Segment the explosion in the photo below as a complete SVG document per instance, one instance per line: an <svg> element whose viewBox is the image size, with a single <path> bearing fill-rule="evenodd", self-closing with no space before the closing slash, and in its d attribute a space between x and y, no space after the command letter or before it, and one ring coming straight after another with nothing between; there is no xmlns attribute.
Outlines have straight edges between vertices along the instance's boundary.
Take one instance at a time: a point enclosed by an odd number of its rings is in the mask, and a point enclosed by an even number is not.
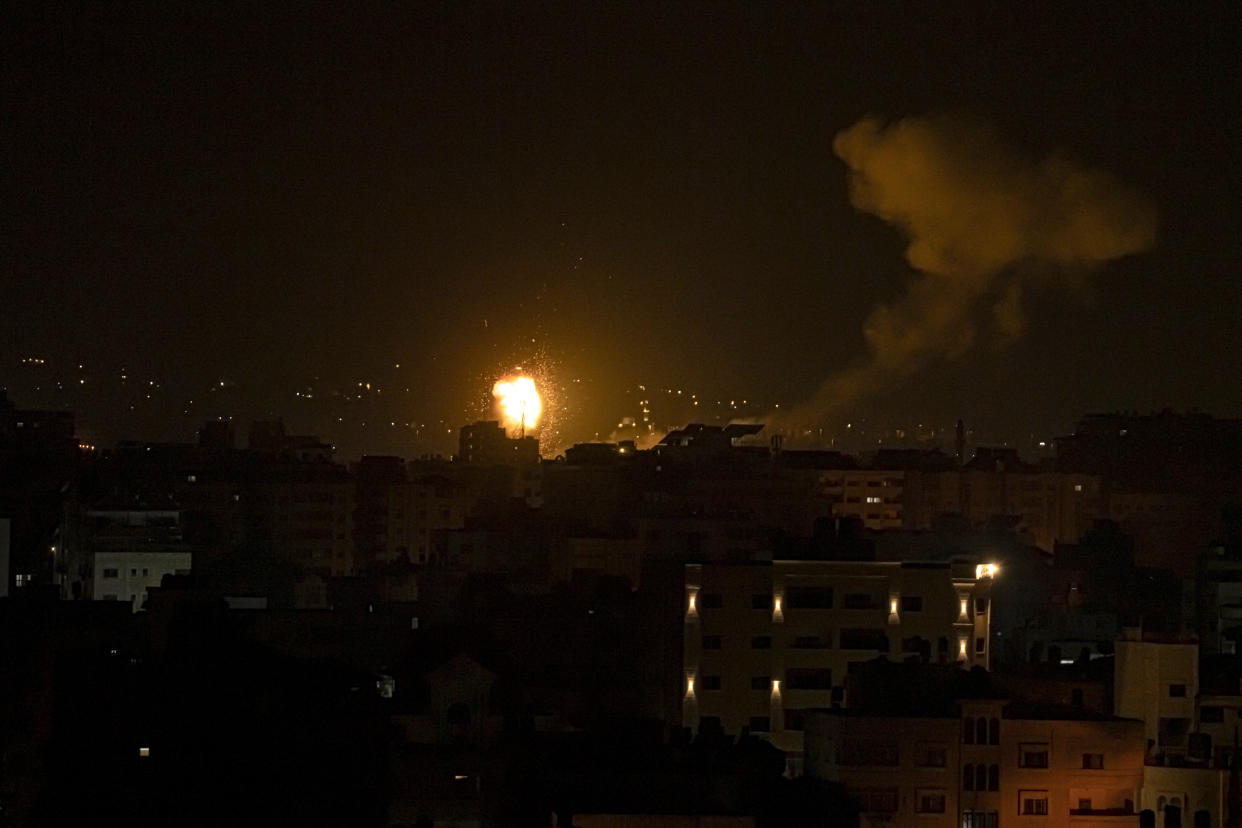
<svg viewBox="0 0 1242 828"><path fill-rule="evenodd" d="M502 425L511 436L523 436L527 430L537 426L541 413L541 401L534 382L530 377L517 375L500 379L494 384L492 392Z"/></svg>

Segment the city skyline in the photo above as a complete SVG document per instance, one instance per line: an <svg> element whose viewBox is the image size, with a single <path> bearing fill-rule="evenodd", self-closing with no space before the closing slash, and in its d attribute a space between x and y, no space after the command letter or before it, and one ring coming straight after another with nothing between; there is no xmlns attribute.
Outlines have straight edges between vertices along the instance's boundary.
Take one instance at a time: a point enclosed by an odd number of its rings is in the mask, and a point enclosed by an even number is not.
<svg viewBox="0 0 1242 828"><path fill-rule="evenodd" d="M46 359L62 379L137 377L164 388L165 405L140 417L133 395L70 405L103 441L149 435L186 439L200 418L181 413L224 388L233 398L206 416L283 417L333 438L331 416L303 417L308 386L342 394L369 381L409 397L356 421L450 430L487 413L491 384L517 366L534 367L560 402L547 444L602 439L629 411L626 392L640 385L692 389L704 399L755 398L770 407L745 414L774 420L776 403L831 432L859 419L902 426L963 419L1002 442L1065 433L1087 411L1193 409L1237 417L1238 283L1238 124L1229 105L1238 89L1237 12L1175 8L1062 10L1060 14L969 5L917 15L887 7L582 6L519 11L483 5L358 13L324 8L308 14L169 6L128 15L30 6L17 11L6 51L6 279L0 383L23 405L40 407L21 360ZM887 140L923 132L916 156L956 175L973 170L1031 208L1018 225L1038 238L984 264L991 270L930 329L923 308L953 292L916 259L923 213L858 199ZM1126 238L1098 255L1041 249L1084 203ZM872 373L882 319L920 335L896 367ZM340 436L352 453L437 450L435 444ZM1094 182L1085 200L1041 195L1079 180ZM968 174L950 202L960 211L975 194ZM984 211L974 219L988 234L1009 227ZM832 382L864 372L857 392ZM962 254L960 236L939 253Z"/></svg>

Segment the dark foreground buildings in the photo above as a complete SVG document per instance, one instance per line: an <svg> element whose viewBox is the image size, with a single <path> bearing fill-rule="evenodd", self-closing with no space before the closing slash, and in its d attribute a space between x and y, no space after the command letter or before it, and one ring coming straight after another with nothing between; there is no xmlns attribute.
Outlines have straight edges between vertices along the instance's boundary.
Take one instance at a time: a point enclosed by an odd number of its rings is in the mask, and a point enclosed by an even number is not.
<svg viewBox="0 0 1242 828"><path fill-rule="evenodd" d="M0 802L9 824L736 825L1085 826L1228 825L1238 808L1234 732L1242 705L1242 548L1238 531L1242 442L1236 424L1193 415L1091 417L1059 444L1057 460L1029 465L1010 450L979 447L957 459L933 450L884 450L862 457L762 444L758 427L689 425L647 451L630 444L582 444L542 461L533 438L509 439L495 422L466 426L455 458L366 457L347 467L317 438L287 434L281 422L256 423L240 448L229 423L207 423L194 444L77 445L70 414L22 411L6 400L0 406L0 568L7 596L0 601Z"/></svg>

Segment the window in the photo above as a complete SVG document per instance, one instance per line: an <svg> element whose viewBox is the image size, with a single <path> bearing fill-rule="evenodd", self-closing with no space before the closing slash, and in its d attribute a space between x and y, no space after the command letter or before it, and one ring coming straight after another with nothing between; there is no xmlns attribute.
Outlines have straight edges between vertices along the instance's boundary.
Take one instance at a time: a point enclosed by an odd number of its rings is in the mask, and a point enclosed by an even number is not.
<svg viewBox="0 0 1242 828"><path fill-rule="evenodd" d="M721 690L721 677L717 675L703 676L703 687L707 690Z"/></svg>
<svg viewBox="0 0 1242 828"><path fill-rule="evenodd" d="M961 828L997 828L998 824L998 811L963 811L962 818Z"/></svg>
<svg viewBox="0 0 1242 828"><path fill-rule="evenodd" d="M830 648L830 639L822 636L798 636L792 639L790 646L796 649L826 649Z"/></svg>
<svg viewBox="0 0 1242 828"><path fill-rule="evenodd" d="M102 577L106 579L113 579L119 577L119 568L104 568L103 571Z"/></svg>
<svg viewBox="0 0 1242 828"><path fill-rule="evenodd" d="M988 769L987 789L990 791L999 791L999 766L996 764L991 764Z"/></svg>
<svg viewBox="0 0 1242 828"><path fill-rule="evenodd" d="M771 685L771 681L770 676L765 675L763 676L755 676L751 677L750 682L751 689L754 690L765 691L770 689Z"/></svg>
<svg viewBox="0 0 1242 828"><path fill-rule="evenodd" d="M978 655L984 654L986 649L986 639L983 637L976 637L975 642L975 653Z"/></svg>
<svg viewBox="0 0 1242 828"><path fill-rule="evenodd" d="M107 601L118 601L118 595L114 594L105 594L102 596L102 600Z"/></svg>
<svg viewBox="0 0 1242 828"><path fill-rule="evenodd" d="M756 636L751 639L751 649L771 649L771 636Z"/></svg>
<svg viewBox="0 0 1242 828"><path fill-rule="evenodd" d="M131 568L131 577L136 577L138 573L138 572L137 568Z"/></svg>
<svg viewBox="0 0 1242 828"><path fill-rule="evenodd" d="M1201 708L1200 713L1201 722L1206 723L1220 723L1224 721L1224 707L1206 706Z"/></svg>
<svg viewBox="0 0 1242 828"><path fill-rule="evenodd" d="M923 612L923 600L922 596L902 596L900 606L902 612Z"/></svg>
<svg viewBox="0 0 1242 828"><path fill-rule="evenodd" d="M966 744L974 744L974 735L975 731L973 718L968 717L963 720L963 742Z"/></svg>
<svg viewBox="0 0 1242 828"><path fill-rule="evenodd" d="M847 594L844 596L843 605L845 609L860 610L871 609L873 606L872 596L868 594L856 594Z"/></svg>
<svg viewBox="0 0 1242 828"><path fill-rule="evenodd" d="M1028 768L1048 768L1048 743L1022 743L1019 750L1019 767Z"/></svg>
<svg viewBox="0 0 1242 828"><path fill-rule="evenodd" d="M899 801L898 790L894 788L884 788L855 791L854 793L859 805L860 811L868 813L895 813L898 809Z"/></svg>
<svg viewBox="0 0 1242 828"><path fill-rule="evenodd" d="M916 793L915 809L917 813L944 813L946 800L945 791L936 789L918 789Z"/></svg>
<svg viewBox="0 0 1242 828"><path fill-rule="evenodd" d="M1173 698L1186 698L1186 684L1171 684L1169 687L1169 696Z"/></svg>
<svg viewBox="0 0 1242 828"><path fill-rule="evenodd" d="M981 717L976 720L976 744L984 745L988 743L988 719Z"/></svg>
<svg viewBox="0 0 1242 828"><path fill-rule="evenodd" d="M967 791L973 791L975 778L973 763L967 763L963 769L962 777L963 789Z"/></svg>
<svg viewBox="0 0 1242 828"><path fill-rule="evenodd" d="M947 750L945 745L941 744L921 744L917 746L916 759L917 766L922 767L945 767L947 759Z"/></svg>
<svg viewBox="0 0 1242 828"><path fill-rule="evenodd" d="M1045 790L1026 790L1020 792L1019 803L1020 801L1020 813L1024 815L1048 815L1048 792Z"/></svg>
<svg viewBox="0 0 1242 828"><path fill-rule="evenodd" d="M787 590L785 604L788 609L833 609L833 592L831 587L795 587Z"/></svg>
<svg viewBox="0 0 1242 828"><path fill-rule="evenodd" d="M784 729L788 731L802 731L805 727L805 717L806 711L800 709L784 710Z"/></svg>
<svg viewBox="0 0 1242 828"><path fill-rule="evenodd" d="M988 767L981 763L976 766L975 773L975 789L979 791L983 791L987 789L987 768Z"/></svg>
<svg viewBox="0 0 1242 828"><path fill-rule="evenodd" d="M1084 753L1082 756L1082 769L1103 769L1103 754L1095 753Z"/></svg>
<svg viewBox="0 0 1242 828"><path fill-rule="evenodd" d="M149 576L149 568L143 568L142 571L142 575L145 577Z"/></svg>
<svg viewBox="0 0 1242 828"><path fill-rule="evenodd" d="M888 651L888 640L884 631L880 630L854 629L841 629L839 647L843 649Z"/></svg>
<svg viewBox="0 0 1242 828"><path fill-rule="evenodd" d="M749 727L751 732L770 732L771 728L770 721L770 717L766 716L752 716L749 721Z"/></svg>
<svg viewBox="0 0 1242 828"><path fill-rule="evenodd" d="M751 597L751 603L752 609L761 610L770 610L772 607L772 596L767 594L753 594Z"/></svg>
<svg viewBox="0 0 1242 828"><path fill-rule="evenodd" d="M984 598L975 598L975 613L978 615L983 615L987 613L988 605L988 599Z"/></svg>
<svg viewBox="0 0 1242 828"><path fill-rule="evenodd" d="M868 496L865 501L869 504L878 504L883 502L883 498L876 496Z"/></svg>
<svg viewBox="0 0 1242 828"><path fill-rule="evenodd" d="M993 717L990 721L990 739L989 744L994 745L1000 745L999 734L999 720Z"/></svg>
<svg viewBox="0 0 1242 828"><path fill-rule="evenodd" d="M827 668L789 668L786 673L786 687L792 690L827 690L832 688L831 670Z"/></svg>
<svg viewBox="0 0 1242 828"><path fill-rule="evenodd" d="M869 766L896 767L899 763L899 752L897 743L855 739L846 739L842 745L840 760L841 766Z"/></svg>
<svg viewBox="0 0 1242 828"><path fill-rule="evenodd" d="M717 650L721 649L722 643L722 638L718 635L713 635L709 636L703 636L702 641L702 649L707 650Z"/></svg>
<svg viewBox="0 0 1242 828"><path fill-rule="evenodd" d="M708 609L718 609L722 607L723 603L721 594L717 593L704 593L701 598L701 607Z"/></svg>

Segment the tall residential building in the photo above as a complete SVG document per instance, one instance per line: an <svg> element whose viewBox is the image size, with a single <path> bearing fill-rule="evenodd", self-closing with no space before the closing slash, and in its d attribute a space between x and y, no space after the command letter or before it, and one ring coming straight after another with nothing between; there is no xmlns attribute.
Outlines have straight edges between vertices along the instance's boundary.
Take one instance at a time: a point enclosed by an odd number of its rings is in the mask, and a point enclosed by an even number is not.
<svg viewBox="0 0 1242 828"><path fill-rule="evenodd" d="M990 654L990 570L970 564L811 560L740 565L690 564L685 566L682 723L695 729L707 721L735 734L745 728L785 751L795 771L801 759L803 719L807 711L844 703L847 678L860 664L880 656L988 667Z"/></svg>
<svg viewBox="0 0 1242 828"><path fill-rule="evenodd" d="M964 698L954 708L917 716L898 710L818 711L808 715L805 742L806 771L809 776L843 784L860 803L864 825L888 825L897 828L1001 828L1005 826L1069 826L1076 828L1103 826L1139 827L1139 796L1143 781L1143 736L1140 722L1059 709L1025 707L998 699Z"/></svg>

